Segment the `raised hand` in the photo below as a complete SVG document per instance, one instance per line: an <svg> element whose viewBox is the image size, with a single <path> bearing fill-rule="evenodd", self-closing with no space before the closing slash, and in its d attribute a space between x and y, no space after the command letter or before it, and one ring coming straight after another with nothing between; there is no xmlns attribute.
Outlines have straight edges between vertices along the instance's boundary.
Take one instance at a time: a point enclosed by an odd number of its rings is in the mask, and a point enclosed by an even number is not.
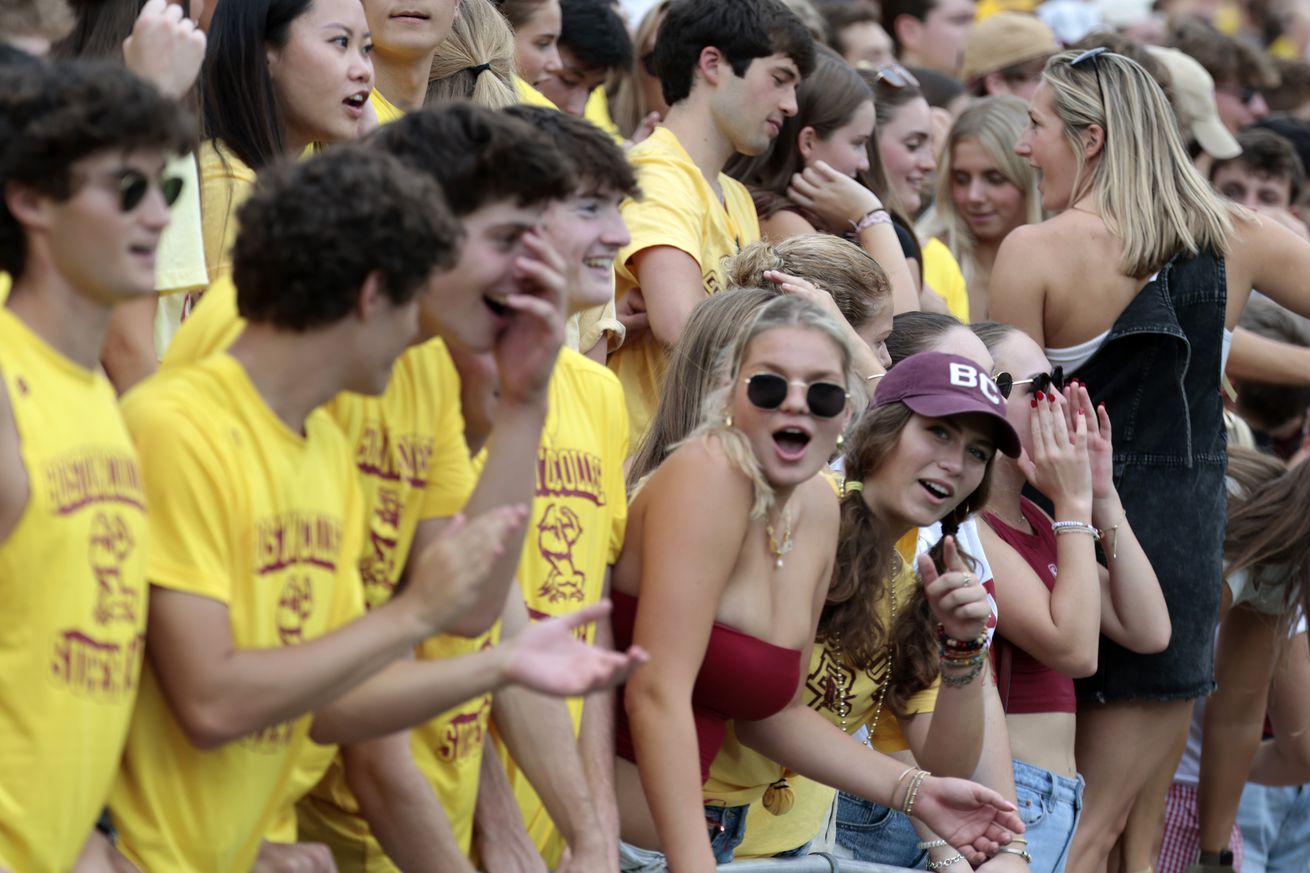
<svg viewBox="0 0 1310 873"><path fill-rule="evenodd" d="M763 277L786 293L800 297L812 303L836 318L838 322L844 324L846 320L832 295L824 291L808 279L776 270L764 271Z"/></svg>
<svg viewBox="0 0 1310 873"><path fill-rule="evenodd" d="M960 852L971 865L979 865L1014 836L1024 833L1025 826L1014 805L994 791L976 783L961 779L929 777L922 782L913 807L913 816L919 819L941 838Z"/></svg>
<svg viewBox="0 0 1310 873"><path fill-rule="evenodd" d="M510 311L509 322L496 341L494 350L499 376L500 400L506 403L527 402L544 397L554 365L564 341L564 309L566 296L564 260L539 230L532 230L523 236L525 252L517 258L513 270L520 289L506 298L505 304Z"/></svg>
<svg viewBox="0 0 1310 873"><path fill-rule="evenodd" d="M466 613L477 602L481 587L496 560L504 554L506 543L524 522L528 511L526 506L501 506L468 521L461 515L455 517L441 534L418 557L410 584L399 596L407 598L417 611L417 616L429 635L441 633Z"/></svg>
<svg viewBox="0 0 1310 873"><path fill-rule="evenodd" d="M983 632L990 610L987 594L977 578L971 573L959 551L954 537L947 536L942 550L946 570L939 575L931 558L927 554L919 555L918 567L931 611L950 638L958 640L974 640Z"/></svg>
<svg viewBox="0 0 1310 873"><path fill-rule="evenodd" d="M882 204L876 195L857 180L839 172L823 161L817 161L814 165L793 176L788 191L789 198L822 219L829 229L849 229L852 222L856 222L869 212L881 208Z"/></svg>
<svg viewBox="0 0 1310 873"><path fill-rule="evenodd" d="M1086 429L1088 455L1092 480L1091 484L1093 499L1099 500L1108 496L1114 491L1113 478L1113 451L1110 420L1104 406L1095 407L1085 386L1074 381L1064 389L1068 412L1066 422L1076 429L1076 419L1080 416Z"/></svg>
<svg viewBox="0 0 1310 873"><path fill-rule="evenodd" d="M206 38L193 21L183 16L181 7L162 0L148 0L142 8L131 33L123 43L124 64L127 68L153 84L167 96L178 98L190 90L202 66L205 54Z"/></svg>
<svg viewBox="0 0 1310 873"><path fill-rule="evenodd" d="M617 652L590 646L578 639L576 631L608 614L611 608L610 601L602 601L570 614L532 624L502 645L507 657L506 674L512 682L539 693L565 697L579 696L623 683L632 670L649 660L648 653L635 645L626 652Z"/></svg>
<svg viewBox="0 0 1310 873"><path fill-rule="evenodd" d="M1066 402L1062 395L1051 392L1039 392L1033 396L1030 420L1032 454L1023 453L1017 462L1031 484L1049 498L1058 507L1072 502L1084 505L1089 513L1092 497L1092 479L1087 446L1087 416L1079 409L1072 415L1073 429L1071 434L1066 418Z"/></svg>

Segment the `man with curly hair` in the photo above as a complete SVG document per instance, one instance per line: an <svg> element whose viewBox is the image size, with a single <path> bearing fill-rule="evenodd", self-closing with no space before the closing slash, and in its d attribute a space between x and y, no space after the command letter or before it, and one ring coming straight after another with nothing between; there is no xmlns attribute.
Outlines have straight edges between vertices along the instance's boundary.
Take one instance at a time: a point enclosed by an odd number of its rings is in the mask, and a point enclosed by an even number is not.
<svg viewBox="0 0 1310 873"><path fill-rule="evenodd" d="M0 581L7 605L0 615L0 814L0 868L25 871L69 870L85 846L88 858L110 850L93 831L117 769L135 699L146 618L145 554L147 527L139 461L117 409L114 391L99 369L98 359L114 306L153 294L155 251L179 187L163 173L168 154L185 146L192 129L173 103L128 72L108 65L0 65L0 269L13 276L13 289L0 313Z"/></svg>
<svg viewBox="0 0 1310 873"><path fill-rule="evenodd" d="M468 698L515 682L546 694L580 693L611 683L629 660L585 646L573 638L574 627L596 617L585 612L527 630L508 643L457 659L415 662L407 657L423 641L455 626L486 594L486 578L524 518L522 506L501 506L466 523L457 520L407 562L407 584L366 613L360 571L370 527L358 466L367 443L351 445L324 404L344 392L373 398L387 390L395 361L420 338L421 301L436 271L452 264L460 234L438 185L379 149L344 145L300 163L267 169L240 213L233 276L243 329L226 350L147 379L123 400L124 415L142 457L153 542L145 570L151 586L147 668L110 810L126 856L144 870L225 873L250 870L277 815L304 789L303 774L318 758L308 753L311 738L318 743L355 743L405 730ZM378 474L409 481L421 459L377 447ZM396 510L379 503L369 514Z"/></svg>

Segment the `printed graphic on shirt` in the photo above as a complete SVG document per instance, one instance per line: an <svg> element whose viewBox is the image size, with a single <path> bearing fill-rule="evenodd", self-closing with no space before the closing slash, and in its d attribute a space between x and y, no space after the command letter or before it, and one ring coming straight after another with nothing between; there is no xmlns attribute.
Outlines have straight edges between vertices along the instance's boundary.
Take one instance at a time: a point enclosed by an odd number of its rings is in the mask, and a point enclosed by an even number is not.
<svg viewBox="0 0 1310 873"><path fill-rule="evenodd" d="M356 448L356 467L363 476L374 481L378 503L369 519L369 538L359 562L360 573L365 589L365 600L370 607L390 599L402 568L397 565L397 552L400 536L401 515L405 507L405 491L413 489L420 493L426 488L435 442L430 436L409 434L393 435L383 423L370 422L359 437Z"/></svg>
<svg viewBox="0 0 1310 873"><path fill-rule="evenodd" d="M144 608L142 587L131 585L122 570L137 546L124 512L145 508L145 498L137 462L130 454L98 449L78 452L54 460L44 469L44 481L53 514L63 516L83 511L91 512L86 555L91 575L96 584L96 597L89 616L95 627L73 626L54 631L50 652L50 681L80 698L107 704L120 703L135 691L144 648L144 634L137 633L124 640L110 628L118 623L138 624Z"/></svg>
<svg viewBox="0 0 1310 873"><path fill-rule="evenodd" d="M587 589L587 577L574 557L575 547L586 534L579 514L562 499L556 499L547 503L536 526L538 551L549 572L537 590L537 596L550 603L583 602ZM575 449L557 448L539 447L535 494L537 498L580 498L600 507L606 506L603 464L599 455Z"/></svg>
<svg viewBox="0 0 1310 873"><path fill-rule="evenodd" d="M467 704L448 719L443 727L436 753L437 759L446 764L456 764L482 748L485 743L492 700L490 695L484 695ZM493 641L488 637L479 649L484 651L493 647Z"/></svg>
<svg viewBox="0 0 1310 873"><path fill-rule="evenodd" d="M821 648L814 668L806 678L806 688L809 698L807 703L812 709L833 711L840 719L850 715L856 695L854 691L856 673L843 657L840 648L829 639ZM887 679L888 661L884 653L880 653L873 667L866 672L876 688L881 686Z"/></svg>
<svg viewBox="0 0 1310 873"><path fill-rule="evenodd" d="M538 549L550 568L550 572L538 590L538 595L553 603L563 601L583 601L587 577L576 566L573 557L574 547L583 534L581 523L577 513L567 506L559 503L551 503L545 510L538 525Z"/></svg>

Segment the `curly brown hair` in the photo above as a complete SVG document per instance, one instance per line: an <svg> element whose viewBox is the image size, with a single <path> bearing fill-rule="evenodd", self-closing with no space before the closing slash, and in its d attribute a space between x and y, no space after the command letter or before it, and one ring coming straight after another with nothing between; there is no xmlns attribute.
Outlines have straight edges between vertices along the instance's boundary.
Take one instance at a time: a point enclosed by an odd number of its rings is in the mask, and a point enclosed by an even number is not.
<svg viewBox="0 0 1310 873"><path fill-rule="evenodd" d="M846 492L841 500L839 541L828 596L819 622L818 641L840 641L843 655L858 670L870 670L889 643L893 653L885 700L892 713L904 717L909 699L935 682L940 672L936 626L922 586L917 586L908 603L898 604L894 626L885 627L882 604L890 599L895 542L885 523L872 512L861 489ZM866 411L847 442L844 471L848 482L864 482L878 470L894 450L915 413L899 401ZM987 501L993 466L989 460L981 484L942 520L943 534L952 534L961 522ZM943 537L929 553L939 572L943 572ZM973 568L976 563L966 554L963 559Z"/></svg>
<svg viewBox="0 0 1310 873"><path fill-rule="evenodd" d="M177 104L122 67L104 62L73 61L65 62L0 66L0 190L12 182L61 200L73 195L71 169L80 160L109 150L126 151L149 149L184 152L193 135L193 124ZM0 203L0 268L18 280L26 268L26 231L5 205Z"/></svg>
<svg viewBox="0 0 1310 873"><path fill-rule="evenodd" d="M397 158L376 149L352 144L339 146L301 162L282 162L261 173L254 192L237 213L241 229L233 251L233 280L237 288L239 313L246 319L297 332L338 322L350 313L369 274L380 273L383 292L395 305L409 302L425 289L432 270L453 264L461 232L435 179L412 171Z"/></svg>

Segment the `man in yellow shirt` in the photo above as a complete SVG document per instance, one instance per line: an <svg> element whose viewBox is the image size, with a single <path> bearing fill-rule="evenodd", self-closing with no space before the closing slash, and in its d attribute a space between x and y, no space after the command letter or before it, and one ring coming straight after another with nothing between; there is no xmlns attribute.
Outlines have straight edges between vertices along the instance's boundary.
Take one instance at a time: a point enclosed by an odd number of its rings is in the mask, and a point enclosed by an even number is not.
<svg viewBox="0 0 1310 873"><path fill-rule="evenodd" d="M269 171L241 212L242 231L234 251L234 276L246 328L227 352L154 376L126 397L123 411L142 455L152 537L146 572L152 586L146 668L121 773L109 803L125 854L146 871L249 871L307 742L353 742L407 728L470 696L516 681L548 693L571 693L611 679L627 660L564 640L588 615L521 635L507 646L461 660L416 664L402 659L421 641L452 626L482 595L483 581L523 513L512 506L483 515L431 544L416 558L404 591L365 615L357 562L367 524L350 446L321 405L344 390L374 396L386 388L394 361L418 336L419 300L435 268L448 259L458 233L436 184L375 149L344 145L303 163Z"/></svg>
<svg viewBox="0 0 1310 873"><path fill-rule="evenodd" d="M384 124L424 105L433 58L439 45L450 35L459 0L407 0L402 5L389 0L365 0L364 6L373 42L372 58L375 77L373 99L380 123Z"/></svg>
<svg viewBox="0 0 1310 873"><path fill-rule="evenodd" d="M38 873L70 870L82 852L85 863L106 864L112 849L93 829L108 795L125 742L138 686L146 618L146 504L138 458L97 359L115 306L153 294L155 252L178 188L163 172L168 154L185 146L194 131L172 102L122 68L100 65L33 65L0 68L0 114L5 129L0 146L0 269L14 277L12 292L0 312L0 583L6 602L0 621L0 869Z"/></svg>
<svg viewBox="0 0 1310 873"><path fill-rule="evenodd" d="M621 311L646 313L650 329L640 334L629 333L624 345L610 356L609 364L623 384L634 448L644 435L658 403L668 347L676 341L690 312L702 298L722 288L721 260L761 237L755 210L747 188L721 171L735 154L757 155L767 149L787 116L796 114L796 86L814 66L814 45L806 27L780 0L674 0L660 28L652 60L670 109L661 127L629 152L644 198L625 201L622 213L632 237L616 259L617 295Z"/></svg>
<svg viewBox="0 0 1310 873"><path fill-rule="evenodd" d="M627 448L627 428L621 388L611 372L569 348L562 351L550 383L551 409L537 454L538 461L529 532L519 569L523 600L534 619L550 618L600 601L608 591L608 571L622 547L627 511L622 467ZM497 743L500 756L484 755L477 811L478 857L488 870L513 869L515 858L538 851L553 869L568 843L575 863L585 863L573 841L566 839L551 821L560 819L555 798L537 792L540 755L560 756L584 775L586 792L598 813L598 832L604 837L602 869L615 869L618 862L618 822L613 783L613 697L606 693L569 701L569 730L564 743ZM546 109L520 106L507 111L547 134L571 164L577 183L571 195L552 204L546 214L546 232L565 258L569 311L580 312L609 297L613 256L629 239L618 207L622 199L639 195L634 174L619 146L598 128L580 119ZM498 692L490 715L500 737L515 732L514 693ZM611 636L607 619L587 630L585 640L609 646ZM576 737L576 755L567 743Z"/></svg>
<svg viewBox="0 0 1310 873"><path fill-rule="evenodd" d="M555 75L545 78L540 85L540 91L561 111L577 117L584 117L621 141L621 137L606 110L603 116L595 115L605 104L603 90L599 88L613 70L629 70L633 60L632 43L623 20L607 0L560 0L562 22L558 45L561 68ZM592 94L600 94L602 99L594 107L591 100Z"/></svg>

